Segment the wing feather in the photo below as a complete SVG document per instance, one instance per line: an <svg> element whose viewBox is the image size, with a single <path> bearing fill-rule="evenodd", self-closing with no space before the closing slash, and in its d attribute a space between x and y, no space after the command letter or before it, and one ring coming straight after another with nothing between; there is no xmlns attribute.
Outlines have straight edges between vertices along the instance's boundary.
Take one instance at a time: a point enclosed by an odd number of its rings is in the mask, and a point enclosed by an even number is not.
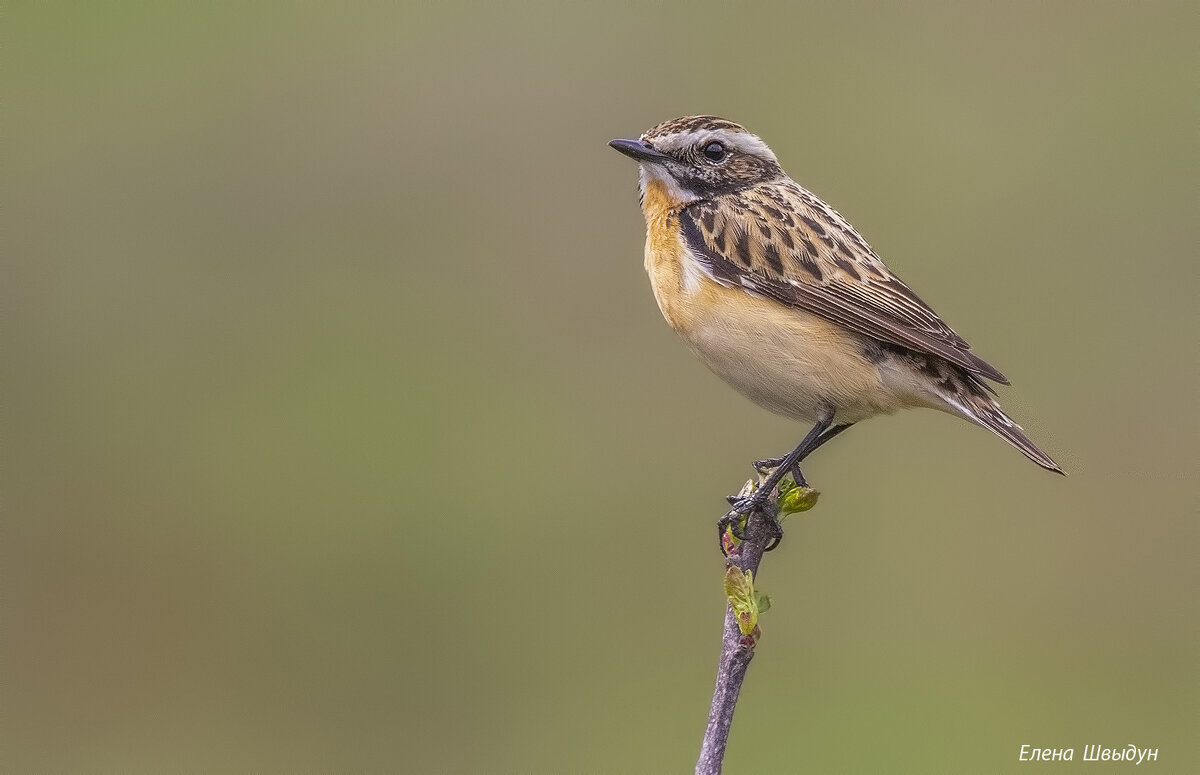
<svg viewBox="0 0 1200 775"><path fill-rule="evenodd" d="M780 302L812 312L860 334L923 353L939 356L981 377L1008 384L1004 374L971 352L967 343L886 266L844 218L793 181L766 184L688 206L679 214L686 245L702 266L718 282L750 289Z"/></svg>

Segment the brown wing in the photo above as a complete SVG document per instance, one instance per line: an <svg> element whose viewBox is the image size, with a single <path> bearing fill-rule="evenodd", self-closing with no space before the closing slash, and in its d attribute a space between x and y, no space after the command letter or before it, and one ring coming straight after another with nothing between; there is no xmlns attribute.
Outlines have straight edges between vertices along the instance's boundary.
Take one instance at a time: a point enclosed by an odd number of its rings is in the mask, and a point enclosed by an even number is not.
<svg viewBox="0 0 1200 775"><path fill-rule="evenodd" d="M789 181L762 185L684 208L680 215L683 234L691 252L717 281L746 289L822 316L858 333L920 352L939 356L977 375L1008 385L1005 375L969 351L969 345L908 287L887 268L861 236L841 216L799 185Z"/></svg>

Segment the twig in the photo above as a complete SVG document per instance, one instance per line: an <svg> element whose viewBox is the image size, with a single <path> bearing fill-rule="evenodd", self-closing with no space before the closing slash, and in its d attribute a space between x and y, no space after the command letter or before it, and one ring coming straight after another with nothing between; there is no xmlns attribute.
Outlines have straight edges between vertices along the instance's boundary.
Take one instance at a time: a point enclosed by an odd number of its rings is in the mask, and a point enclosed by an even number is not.
<svg viewBox="0 0 1200 775"><path fill-rule="evenodd" d="M731 724L743 681L754 654L756 641L754 636L743 635L736 620L732 605L727 605L722 642L722 648L712 702L699 758L695 771L696 775L718 775L721 771ZM777 500L771 496L761 507L749 514L743 542L727 556L727 566L735 566L743 572L750 570L756 580L765 547L772 536L765 510L774 513L777 508Z"/></svg>

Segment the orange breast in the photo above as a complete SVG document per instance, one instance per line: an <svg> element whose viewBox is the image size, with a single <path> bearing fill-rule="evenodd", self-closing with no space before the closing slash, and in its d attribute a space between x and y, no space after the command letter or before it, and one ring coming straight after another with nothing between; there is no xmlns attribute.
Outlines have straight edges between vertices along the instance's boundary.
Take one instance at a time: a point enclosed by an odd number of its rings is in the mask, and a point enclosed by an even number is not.
<svg viewBox="0 0 1200 775"><path fill-rule="evenodd" d="M643 212L646 221L647 235L645 250L645 265L657 303L665 319L672 328L681 332L687 326L683 269L684 251L677 211L679 203L672 200L665 184L658 180L650 180L643 191Z"/></svg>
<svg viewBox="0 0 1200 775"><path fill-rule="evenodd" d="M711 370L756 403L778 414L811 421L823 406L832 405L846 411L847 422L891 409L896 400L883 389L878 369L863 355L860 337L821 317L713 281L687 252L680 231L677 205L662 182L649 181L644 194L643 208L647 226L645 264L657 303L666 321Z"/></svg>

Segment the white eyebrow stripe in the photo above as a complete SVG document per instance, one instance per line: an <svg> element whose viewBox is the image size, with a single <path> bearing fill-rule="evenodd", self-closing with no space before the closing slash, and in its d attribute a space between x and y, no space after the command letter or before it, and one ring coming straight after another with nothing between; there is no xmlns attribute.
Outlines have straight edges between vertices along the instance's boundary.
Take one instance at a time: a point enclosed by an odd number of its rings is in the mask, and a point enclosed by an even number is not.
<svg viewBox="0 0 1200 775"><path fill-rule="evenodd" d="M728 148L772 161L777 163L777 158L768 146L757 136L746 132L738 132L722 129L715 130L696 130L688 132L671 134L651 141L659 150L670 152L693 146L698 146L710 141L716 140L725 144Z"/></svg>

